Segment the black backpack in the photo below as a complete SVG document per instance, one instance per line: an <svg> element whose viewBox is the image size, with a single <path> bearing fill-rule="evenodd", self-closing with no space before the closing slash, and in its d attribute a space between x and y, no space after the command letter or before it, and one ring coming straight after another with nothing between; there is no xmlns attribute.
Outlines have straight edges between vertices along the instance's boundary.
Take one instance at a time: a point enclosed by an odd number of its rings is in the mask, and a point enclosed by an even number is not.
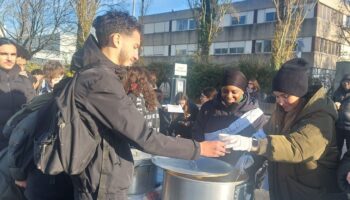
<svg viewBox="0 0 350 200"><path fill-rule="evenodd" d="M96 130L91 131L85 123L84 123L76 106L74 95L75 95L75 82L80 73L76 73L73 77L55 97L54 101L47 108L40 110L40 115L43 122L38 125L34 139L34 162L37 168L45 174L55 175L64 172L70 175L76 175L82 173L90 162L96 151L98 145L100 144L101 138Z"/></svg>

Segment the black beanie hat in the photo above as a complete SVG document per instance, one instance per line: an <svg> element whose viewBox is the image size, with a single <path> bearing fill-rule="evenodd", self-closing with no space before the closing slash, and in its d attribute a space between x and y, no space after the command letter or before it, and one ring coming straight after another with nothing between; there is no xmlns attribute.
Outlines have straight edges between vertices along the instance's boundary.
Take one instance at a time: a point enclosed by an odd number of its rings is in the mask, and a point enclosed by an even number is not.
<svg viewBox="0 0 350 200"><path fill-rule="evenodd" d="M235 68L228 68L230 69L225 69L224 74L223 82L222 84L223 86L232 85L237 87L245 91L245 90L247 86L247 82L248 82L245 76L242 72Z"/></svg>
<svg viewBox="0 0 350 200"><path fill-rule="evenodd" d="M272 88L273 91L283 92L284 93L295 96L300 97L304 96L307 93L308 89L308 66L307 68L308 63L303 59L299 58L294 58L284 63L273 79Z"/></svg>
<svg viewBox="0 0 350 200"><path fill-rule="evenodd" d="M342 79L341 82L346 81L350 81L350 74L345 74Z"/></svg>

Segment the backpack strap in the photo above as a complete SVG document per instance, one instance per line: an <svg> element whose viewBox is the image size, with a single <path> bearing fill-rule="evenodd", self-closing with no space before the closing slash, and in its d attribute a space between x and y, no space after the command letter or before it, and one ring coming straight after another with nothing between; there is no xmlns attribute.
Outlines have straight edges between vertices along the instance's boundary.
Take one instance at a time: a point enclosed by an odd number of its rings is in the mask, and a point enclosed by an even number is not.
<svg viewBox="0 0 350 200"><path fill-rule="evenodd" d="M108 163L109 150L110 146L106 140L103 137L101 138L102 142L103 151L102 155L101 172L100 180L99 182L98 195L97 200L105 200L106 198L107 189L107 185L106 181L108 176L110 176L110 174L106 166L107 161Z"/></svg>

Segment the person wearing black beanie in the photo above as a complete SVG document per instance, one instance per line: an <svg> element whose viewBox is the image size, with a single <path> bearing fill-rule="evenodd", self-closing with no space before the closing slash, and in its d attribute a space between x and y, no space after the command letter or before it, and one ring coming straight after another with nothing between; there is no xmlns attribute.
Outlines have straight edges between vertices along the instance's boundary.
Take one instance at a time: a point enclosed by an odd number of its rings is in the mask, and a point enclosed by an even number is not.
<svg viewBox="0 0 350 200"><path fill-rule="evenodd" d="M284 63L280 69L275 76L272 83L272 90L276 98L277 103L283 108L286 113L294 109L300 102L302 98L308 91L308 69L309 71L308 63L303 59L299 58L295 58Z"/></svg>
<svg viewBox="0 0 350 200"><path fill-rule="evenodd" d="M262 127L267 122L267 118L256 104L252 103L250 99L249 93L245 92L248 82L246 77L240 70L233 68L229 68L224 70L221 87L216 97L202 105L199 112L195 123L192 130L193 138L198 141L210 140L214 139L206 136L214 133L214 137L218 137L218 133L237 134L239 135L250 136ZM254 155L252 158L254 163L251 167L247 167L248 175L249 177L245 186L243 186L242 191L246 191L242 195L242 199L253 199L254 195L254 188L258 187L261 183L263 173L257 173L265 171L265 166L262 166L263 157ZM223 157L219 158L233 166L237 164L244 153L242 152L233 152ZM232 181L235 181L232 175Z"/></svg>
<svg viewBox="0 0 350 200"><path fill-rule="evenodd" d="M297 58L288 61L282 65L282 66L275 76L273 80L272 86L272 90L285 93L299 97L300 97L304 96L307 92L308 88L308 63L303 59Z"/></svg>
<svg viewBox="0 0 350 200"><path fill-rule="evenodd" d="M341 190L341 187L350 192L350 182L348 177L350 173L350 160L339 176L341 184L338 185L336 174L339 173L338 165L339 153L337 147L335 128L335 121L337 114L333 101L328 97L325 89L320 85L308 87L308 65L306 61L299 58L286 61L273 79L272 87L276 100L276 108L267 124L260 130L253 134L253 138L239 135L233 135L226 138L225 144L234 151L244 151L265 157L268 161L269 194L271 200L332 200L330 199L344 200L348 199L346 193Z"/></svg>
<svg viewBox="0 0 350 200"><path fill-rule="evenodd" d="M239 103L244 97L244 92L248 82L246 77L242 72L235 68L227 68L229 69L225 69L224 74L221 91L221 95L222 99L228 107L234 103Z"/></svg>

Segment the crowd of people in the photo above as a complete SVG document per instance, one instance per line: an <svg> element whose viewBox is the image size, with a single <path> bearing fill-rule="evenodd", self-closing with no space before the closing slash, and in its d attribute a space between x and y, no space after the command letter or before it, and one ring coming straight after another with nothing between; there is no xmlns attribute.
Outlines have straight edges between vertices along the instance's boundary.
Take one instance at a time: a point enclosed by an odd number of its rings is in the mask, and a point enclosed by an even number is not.
<svg viewBox="0 0 350 200"><path fill-rule="evenodd" d="M135 148L151 154L184 159L196 159L200 156L216 157L234 166L243 158L253 160L249 166L243 166L249 178L245 191L246 199L255 199L254 194L255 189L260 188L264 179L268 179L268 189L271 200L308 200L312 199L337 200L347 199L346 192L350 192L350 151L341 159L344 141L348 150L350 145L350 75L344 76L332 99L328 97L322 85L309 85L308 63L303 59L297 58L285 62L274 77L271 88L276 101L276 107L271 116L266 116L259 107L259 101L263 100L257 79L252 77L248 79L239 69L231 68L225 69L220 88L207 87L201 91L199 106L192 102L185 93L179 92L171 103L170 94L171 83L166 82L158 86L156 73L139 66L130 67L139 59L139 50L141 42L141 27L135 18L124 12L112 10L96 18L93 23L96 33L89 36L83 47L75 53L72 59L71 69L75 71L74 77L65 77L65 67L57 61L47 61L41 68L27 72L25 65L31 59L23 47L6 38L0 38L0 129L2 133L8 120L26 105L31 105L41 96L49 94L54 98L62 94L62 86L74 79L74 102L87 129L94 135L98 135L100 139L92 158L86 168L78 174L69 174L64 172L57 174L46 174L31 161L19 175L14 175L6 164L8 156L14 156L13 152L8 153L8 138L0 133L0 199L59 200L127 199L127 191L132 179L133 167L133 160L130 148ZM169 114L161 105L172 103L181 106L183 113ZM228 135L224 138L218 137L223 133ZM47 117L57 113L45 113Z"/></svg>

